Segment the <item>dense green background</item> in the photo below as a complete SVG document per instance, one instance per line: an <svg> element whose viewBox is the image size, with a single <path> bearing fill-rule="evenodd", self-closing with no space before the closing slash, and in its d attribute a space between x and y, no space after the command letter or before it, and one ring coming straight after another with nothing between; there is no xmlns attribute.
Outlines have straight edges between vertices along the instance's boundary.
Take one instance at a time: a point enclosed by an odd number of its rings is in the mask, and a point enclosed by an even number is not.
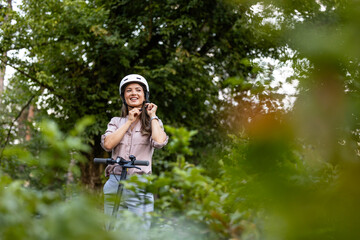
<svg viewBox="0 0 360 240"><path fill-rule="evenodd" d="M149 81L151 100L159 106L158 114L172 139L166 148L155 153L153 183L146 187L158 197L151 238L206 239L355 239L359 238L360 192L358 187L360 166L359 131L360 97L359 64L360 50L359 43L360 3L356 1L220 1L216 0L204 1L140 1L23 0L19 12L7 8L8 1L1 1L0 45L1 62L17 70L1 94L0 111L0 156L1 172L0 237L6 239L99 239L113 239L118 235L126 236L134 219L126 215L123 229L113 232L105 232L102 227L105 217L101 215L101 194L99 190L104 182L103 167L92 164L93 157L108 157L99 145L100 137L111 117L119 115L121 106L118 90L120 79L128 73L139 73ZM295 105L290 108L282 101L285 97L274 84L273 66L264 67L261 63L267 56L285 65L291 63L295 74L286 81L299 80ZM29 106L34 107L34 119L28 119Z"/></svg>

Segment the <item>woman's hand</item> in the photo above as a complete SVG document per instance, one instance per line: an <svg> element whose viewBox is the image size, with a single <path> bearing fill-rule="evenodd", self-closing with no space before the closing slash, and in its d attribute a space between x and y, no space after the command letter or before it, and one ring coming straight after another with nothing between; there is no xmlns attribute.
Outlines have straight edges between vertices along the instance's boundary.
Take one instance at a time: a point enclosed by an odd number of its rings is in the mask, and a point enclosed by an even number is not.
<svg viewBox="0 0 360 240"><path fill-rule="evenodd" d="M146 108L147 113L150 117L154 117L156 116L156 112L158 107L153 103L147 103Z"/></svg>
<svg viewBox="0 0 360 240"><path fill-rule="evenodd" d="M167 138L166 134L163 129L163 128L160 124L160 120L155 120L153 119L150 124L151 124L151 135L153 140L159 143L163 143ZM153 103L148 103L146 106L146 110L148 115L152 118L156 116L156 112L158 107Z"/></svg>
<svg viewBox="0 0 360 240"><path fill-rule="evenodd" d="M140 112L141 114L141 109L135 108L133 108L133 109L129 111L128 118L128 120L132 123L136 121L138 118L139 120Z"/></svg>

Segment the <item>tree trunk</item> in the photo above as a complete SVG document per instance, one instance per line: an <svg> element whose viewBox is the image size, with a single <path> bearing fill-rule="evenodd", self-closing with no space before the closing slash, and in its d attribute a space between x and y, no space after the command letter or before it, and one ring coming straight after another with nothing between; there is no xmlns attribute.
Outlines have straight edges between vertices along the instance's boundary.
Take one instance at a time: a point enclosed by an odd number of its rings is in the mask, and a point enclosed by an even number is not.
<svg viewBox="0 0 360 240"><path fill-rule="evenodd" d="M7 53L5 52L3 52L0 61L0 95L4 90L4 80L5 76L6 64Z"/></svg>
<svg viewBox="0 0 360 240"><path fill-rule="evenodd" d="M94 164L93 160L95 157L100 158L107 158L110 156L104 151L103 151L100 145L100 136L94 138L94 146L91 146L93 151L90 153L86 155L88 162L80 164L81 174L81 179L82 183L91 189L98 189L102 187L103 185L104 175L104 171L105 167L104 164Z"/></svg>
<svg viewBox="0 0 360 240"><path fill-rule="evenodd" d="M31 123L34 115L34 109L33 105L30 105L29 108L28 113L27 120L29 124ZM30 127L31 126L27 126L25 138L26 141L30 141L31 140Z"/></svg>

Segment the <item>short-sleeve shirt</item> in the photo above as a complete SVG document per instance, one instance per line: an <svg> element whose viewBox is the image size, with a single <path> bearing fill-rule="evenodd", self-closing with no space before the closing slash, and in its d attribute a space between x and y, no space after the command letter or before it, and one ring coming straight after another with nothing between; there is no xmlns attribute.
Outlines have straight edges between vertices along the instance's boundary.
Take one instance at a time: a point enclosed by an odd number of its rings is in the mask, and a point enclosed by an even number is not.
<svg viewBox="0 0 360 240"><path fill-rule="evenodd" d="M161 148L167 144L168 140L168 136L166 136L166 140L162 143L159 143L152 139L151 135L145 135L141 133L141 124L139 120L133 129L129 128L124 135L119 144L114 147L111 151L112 152L111 156L114 160L119 156L125 159L125 160L129 160L129 155L134 155L137 160L145 160L149 161L149 166L139 166L141 170L134 168L128 169L128 175L137 174L151 174L152 170L152 156L155 148ZM128 117L123 118L121 117L113 117L109 123L105 132L101 137L101 145L104 150L108 151L104 146L104 140L107 135L115 131L128 121ZM106 177L110 174L121 174L121 167L117 165L110 165L106 167L105 171ZM160 126L163 128L163 123L159 119Z"/></svg>

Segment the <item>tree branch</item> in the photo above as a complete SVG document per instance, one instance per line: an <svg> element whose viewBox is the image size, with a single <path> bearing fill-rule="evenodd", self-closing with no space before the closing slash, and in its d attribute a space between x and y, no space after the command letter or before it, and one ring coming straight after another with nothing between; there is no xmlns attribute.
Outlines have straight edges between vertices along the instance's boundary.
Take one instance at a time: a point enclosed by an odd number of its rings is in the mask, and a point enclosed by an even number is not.
<svg viewBox="0 0 360 240"><path fill-rule="evenodd" d="M55 93L55 88L52 87L45 84L36 78L27 73L19 68L12 65L8 63L5 64L13 68L17 71L24 75L25 76L29 78L35 82L40 86L47 89L56 96L64 100L67 100L62 96L60 95Z"/></svg>
<svg viewBox="0 0 360 240"><path fill-rule="evenodd" d="M14 120L11 124L7 134L7 137L3 147L2 148L0 156L0 164L1 166L1 162L3 155L3 151L4 151L6 146L9 142L11 133L11 131L15 123L20 117L25 109L30 105L32 101L35 97L35 95L32 95L30 99L27 102L22 108Z"/></svg>

